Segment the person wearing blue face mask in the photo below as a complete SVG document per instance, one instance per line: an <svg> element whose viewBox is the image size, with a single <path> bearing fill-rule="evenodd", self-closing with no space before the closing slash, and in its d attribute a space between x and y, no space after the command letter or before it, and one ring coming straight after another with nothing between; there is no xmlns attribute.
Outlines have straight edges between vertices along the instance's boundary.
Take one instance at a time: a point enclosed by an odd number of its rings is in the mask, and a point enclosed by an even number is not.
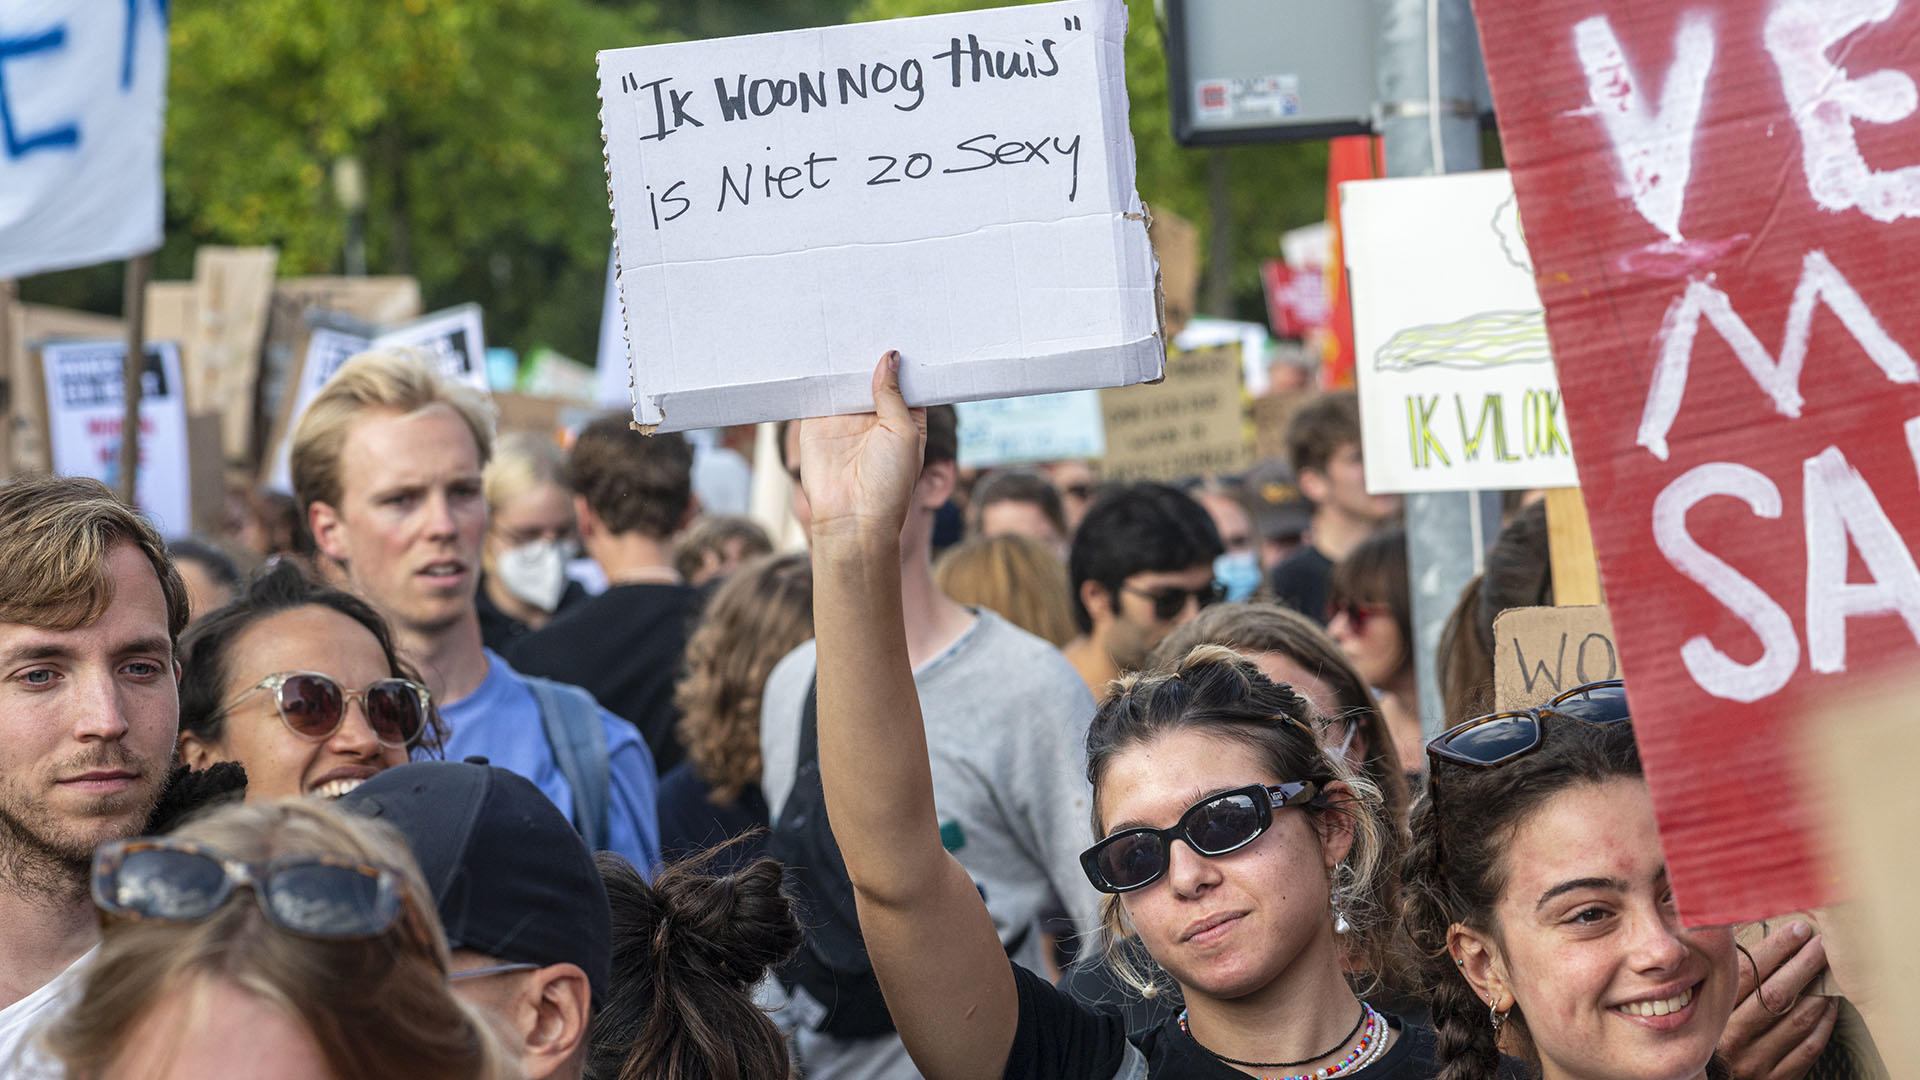
<svg viewBox="0 0 1920 1080"><path fill-rule="evenodd" d="M1260 562L1258 540L1251 515L1240 500L1219 489L1204 489L1194 492L1194 497L1213 519L1225 551L1213 561L1215 580L1225 591L1225 600L1231 604L1249 600L1259 588L1264 577Z"/></svg>

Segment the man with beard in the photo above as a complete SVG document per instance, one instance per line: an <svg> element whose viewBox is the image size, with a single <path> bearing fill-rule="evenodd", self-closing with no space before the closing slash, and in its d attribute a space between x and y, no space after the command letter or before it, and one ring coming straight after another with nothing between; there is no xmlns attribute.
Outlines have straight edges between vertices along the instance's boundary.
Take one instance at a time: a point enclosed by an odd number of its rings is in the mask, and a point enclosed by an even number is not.
<svg viewBox="0 0 1920 1080"><path fill-rule="evenodd" d="M98 917L89 893L91 858L97 844L142 833L167 781L178 726L175 645L189 618L186 590L154 528L96 481L38 476L0 485L0 734L0 1076L35 1077L48 1070L25 1041L78 986L76 971L100 938Z"/></svg>
<svg viewBox="0 0 1920 1080"><path fill-rule="evenodd" d="M1186 494L1163 484L1139 483L1107 491L1089 509L1073 537L1069 564L1076 618L1082 633L1062 650L1098 700L1105 697L1108 684L1124 672L1141 669L1153 648L1177 627L1195 618L1200 608L1222 598L1225 592L1215 584L1214 561L1225 549L1208 511Z"/></svg>

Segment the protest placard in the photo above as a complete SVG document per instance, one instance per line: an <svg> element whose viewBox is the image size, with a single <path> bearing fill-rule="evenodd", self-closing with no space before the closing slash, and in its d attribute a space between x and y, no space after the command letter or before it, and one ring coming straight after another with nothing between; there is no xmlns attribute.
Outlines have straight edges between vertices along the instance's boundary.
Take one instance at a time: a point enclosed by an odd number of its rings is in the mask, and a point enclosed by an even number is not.
<svg viewBox="0 0 1920 1080"><path fill-rule="evenodd" d="M1239 343L1169 353L1163 383L1100 390L1108 452L1101 469L1103 478L1116 481L1177 479L1245 470L1252 460L1245 406Z"/></svg>
<svg viewBox="0 0 1920 1080"><path fill-rule="evenodd" d="M1568 486L1576 482L1545 325L1509 176L1500 170L1453 175L1350 182L1341 187L1342 234L1351 295L1367 484L1372 492L1416 492Z"/></svg>
<svg viewBox="0 0 1920 1080"><path fill-rule="evenodd" d="M958 405L958 465L969 469L1070 459L1098 459L1106 453L1103 416L1099 391L1073 391L1057 394L966 402Z"/></svg>
<svg viewBox="0 0 1920 1080"><path fill-rule="evenodd" d="M1514 710L1534 707L1575 686L1620 677L1620 669L1607 608L1595 605L1529 607L1508 609L1495 616L1494 692L1496 710Z"/></svg>
<svg viewBox="0 0 1920 1080"><path fill-rule="evenodd" d="M124 416L126 342L119 341L49 343L40 349L52 470L61 475L91 477L117 488ZM177 349L171 341L147 344L140 403L139 467L135 479L135 502L166 536L185 535L193 526L189 481L191 471L185 394Z"/></svg>
<svg viewBox="0 0 1920 1080"><path fill-rule="evenodd" d="M1124 78L1125 6L1117 0L1070 1L599 53L600 97L617 241L618 276L638 422L674 430L869 409L871 371L886 349L901 350L901 386L910 404L930 404L1130 384L1159 376L1165 348L1156 315L1154 262L1135 182Z"/></svg>
<svg viewBox="0 0 1920 1080"><path fill-rule="evenodd" d="M84 0L15 0L7 5L0 35L0 120L5 121L0 153L0 280L123 258L158 248L162 235L161 142L167 69L167 3L163 0L128 0L123 5Z"/></svg>
<svg viewBox="0 0 1920 1080"><path fill-rule="evenodd" d="M278 257L276 248L204 245L196 249L194 280L197 319L186 364L188 405L191 410L221 415L223 456L242 462L253 450L253 406Z"/></svg>
<svg viewBox="0 0 1920 1080"><path fill-rule="evenodd" d="M1681 916L1689 924L1736 922L1823 904L1835 888L1801 803L1780 793L1809 790L1784 726L1802 702L1842 693L1869 668L1920 659L1920 578L1910 540L1920 536L1920 501L1912 497L1920 438L1920 311L1909 299L1920 281L1920 185L1915 185L1913 70L1920 70L1920 5L1626 0L1482 0L1476 5L1506 151L1532 252L1611 616Z"/></svg>
<svg viewBox="0 0 1920 1080"><path fill-rule="evenodd" d="M1149 237L1159 267L1163 326L1169 339L1178 335L1196 312L1200 276L1199 231L1193 223L1168 211L1158 210L1151 215Z"/></svg>
<svg viewBox="0 0 1920 1080"><path fill-rule="evenodd" d="M323 311L351 317L370 325L399 324L413 319L421 314L421 294L417 280L407 275L363 278L316 276L278 279L272 293L260 377L256 393L258 404L255 422L263 459L270 471L277 458L279 446L292 419L298 388L299 364L307 352L307 338L315 324L312 316Z"/></svg>
<svg viewBox="0 0 1920 1080"><path fill-rule="evenodd" d="M11 336L8 374L9 386L20 391L9 395L9 447L10 467L19 471L52 469L47 439L47 408L40 357L41 346L53 341L124 340L125 324L117 318L39 304L24 304L13 302L8 321Z"/></svg>

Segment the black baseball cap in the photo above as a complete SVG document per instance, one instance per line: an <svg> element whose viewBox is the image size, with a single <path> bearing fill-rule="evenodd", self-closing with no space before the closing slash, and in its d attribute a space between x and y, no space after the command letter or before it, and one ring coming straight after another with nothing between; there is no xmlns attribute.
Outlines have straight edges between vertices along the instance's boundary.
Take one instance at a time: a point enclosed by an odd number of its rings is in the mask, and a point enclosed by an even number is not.
<svg viewBox="0 0 1920 1080"><path fill-rule="evenodd" d="M606 891L589 850L566 818L528 779L474 757L464 762L425 761L406 764L380 772L338 800L341 806L391 824L405 836L434 896L450 945L506 961L540 964L573 963L586 972L595 1000L604 1002L611 978L611 917Z"/></svg>

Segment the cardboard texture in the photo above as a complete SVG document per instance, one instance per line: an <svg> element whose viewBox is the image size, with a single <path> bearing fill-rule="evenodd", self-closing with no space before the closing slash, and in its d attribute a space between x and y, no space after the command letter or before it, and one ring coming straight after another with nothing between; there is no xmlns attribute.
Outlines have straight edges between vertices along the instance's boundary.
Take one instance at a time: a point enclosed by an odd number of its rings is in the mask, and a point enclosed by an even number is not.
<svg viewBox="0 0 1920 1080"><path fill-rule="evenodd" d="M253 451L253 414L261 354L278 257L276 249L269 247L236 248L205 245L195 252L194 284L197 294L197 320L188 351L193 360L186 367L188 409L222 415L222 450L228 459L244 462Z"/></svg>
<svg viewBox="0 0 1920 1080"><path fill-rule="evenodd" d="M189 493L192 530L201 536L216 537L226 535L226 470L222 443L224 418L217 414L189 414L186 422L189 468Z"/></svg>
<svg viewBox="0 0 1920 1080"><path fill-rule="evenodd" d="M1555 603L1561 605L1602 604L1604 597L1585 501L1579 488L1549 488L1545 496L1552 577Z"/></svg>
<svg viewBox="0 0 1920 1080"><path fill-rule="evenodd" d="M1920 65L1920 4L1477 0L1479 28L1556 360L1600 566L1633 698L1639 740L1683 919L1692 924L1734 922L1823 904L1834 891L1802 807L1779 793L1797 789L1784 725L1801 703L1841 694L1866 667L1913 663L1920 638L1919 500L1913 497L1920 432L1920 310L1910 301L1920 274L1920 186L1913 185L1913 78Z"/></svg>
<svg viewBox="0 0 1920 1080"><path fill-rule="evenodd" d="M145 328L144 337L150 340L167 340L176 342L184 369L191 371L195 363L192 342L197 333L199 289L195 281L151 281L146 288Z"/></svg>
<svg viewBox="0 0 1920 1080"><path fill-rule="evenodd" d="M1564 691L1586 683L1621 677L1608 609L1597 605L1509 608L1494 619L1495 653L1495 709L1501 711L1525 709L1541 705Z"/></svg>
<svg viewBox="0 0 1920 1080"><path fill-rule="evenodd" d="M277 281L272 295L260 385L257 429L261 432L263 472L270 474L294 414L301 362L305 356L315 312L332 312L373 324L398 324L420 316L422 300L417 279L405 276L363 278L335 277L288 278Z"/></svg>
<svg viewBox="0 0 1920 1080"><path fill-rule="evenodd" d="M1168 211L1156 210L1149 215L1149 238L1159 266L1162 303L1162 321L1168 340L1177 336L1196 312L1200 277L1199 231L1194 224Z"/></svg>
<svg viewBox="0 0 1920 1080"><path fill-rule="evenodd" d="M1874 1002L1867 1020L1890 1077L1920 1076L1920 1028L1900 1021L1920 1011L1920 921L1914 920L1914 897L1920 894L1920 835L1912 826L1920 817L1920 786L1913 783L1913 762L1920 759L1920 728L1913 723L1913 702L1920 699L1920 682L1910 674L1890 674L1814 708L1797 724L1792 744L1800 754L1805 790L1818 794L1812 815L1852 900L1817 913L1830 958L1831 990Z"/></svg>
<svg viewBox="0 0 1920 1080"><path fill-rule="evenodd" d="M1342 235L1350 290L1367 484L1372 492L1428 492L1473 489L1503 490L1573 485L1576 481L1544 320L1509 176L1500 170L1453 175L1350 182L1341 186Z"/></svg>
<svg viewBox="0 0 1920 1080"><path fill-rule="evenodd" d="M566 399L497 391L492 395L497 411L497 423L499 432L526 432L541 435L563 445L569 441L568 435L604 411L593 406Z"/></svg>
<svg viewBox="0 0 1920 1080"><path fill-rule="evenodd" d="M889 348L901 350L903 393L917 405L1131 384L1160 376L1164 354L1145 213L1136 192L1124 77L1125 6L1118 0L1070 1L599 53L601 114L617 240L618 286L634 377L636 421L668 431L867 410L873 366Z"/></svg>
<svg viewBox="0 0 1920 1080"><path fill-rule="evenodd" d="M0 193L0 280L121 259L158 249L162 240L163 185L161 167L168 57L166 3L107 4L89 0L17 0L6 5L7 38L0 52L10 63L0 104Z"/></svg>
<svg viewBox="0 0 1920 1080"><path fill-rule="evenodd" d="M1256 460L1288 460L1285 438L1287 428L1298 409L1315 396L1318 391L1301 390L1274 392L1255 398L1251 407L1255 429L1254 456Z"/></svg>
<svg viewBox="0 0 1920 1080"><path fill-rule="evenodd" d="M1159 480L1242 471L1252 462L1246 421L1240 348L1237 344L1174 352L1168 356L1166 380L1156 384L1104 390L1100 392L1108 452L1101 467L1101 478L1114 481Z"/></svg>
<svg viewBox="0 0 1920 1080"><path fill-rule="evenodd" d="M1104 421L1099 391L1073 391L1059 394L995 399L958 404L958 464L964 468L981 468L1070 459L1100 459L1106 452Z"/></svg>

